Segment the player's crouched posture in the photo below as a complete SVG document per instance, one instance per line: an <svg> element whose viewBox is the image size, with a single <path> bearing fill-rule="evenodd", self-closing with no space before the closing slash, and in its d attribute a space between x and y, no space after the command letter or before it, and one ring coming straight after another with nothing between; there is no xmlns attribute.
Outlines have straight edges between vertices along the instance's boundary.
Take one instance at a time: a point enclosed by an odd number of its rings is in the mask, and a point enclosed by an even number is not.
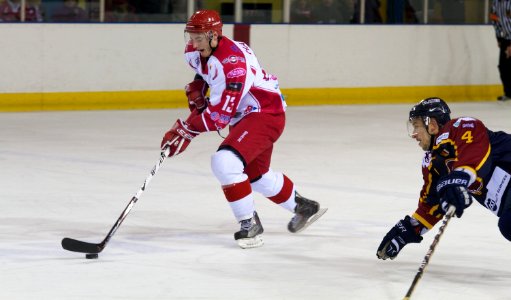
<svg viewBox="0 0 511 300"><path fill-rule="evenodd" d="M288 230L293 233L299 232L321 216L326 210L320 208L319 203L305 198L298 194L292 181L281 173L270 169L273 146L283 132L285 124L285 105L276 77L265 72L261 67L251 48L246 44L228 39L222 35L222 22L217 12L212 10L200 10L193 14L186 24L185 33L188 42L185 49L185 60L196 74L194 81L185 87L191 113L186 121L177 120L173 127L165 134L161 144L162 149L170 147L170 156L176 155L184 151L192 139L203 132L219 130L229 125L229 133L211 159L211 169L221 185L226 198L241 228L234 236L241 248L260 247L263 243L261 236L263 228L254 206L253 191L258 192L275 203L295 214L288 225ZM210 93L209 99L205 96L209 87Z"/></svg>
<svg viewBox="0 0 511 300"><path fill-rule="evenodd" d="M511 242L511 194L510 190L511 156L511 135L500 131L494 132L486 128L480 120L468 117L450 119L450 108L441 98L427 98L415 105L409 113L409 128L410 136L417 141L425 153L422 164L422 171L424 183L421 191L417 209L412 216L406 216L395 225L386 235L377 250L377 257L381 259L394 259L407 243L419 243L422 239L422 235L430 229L443 217L450 205L455 207L455 214L458 218L462 216L464 209L471 205L472 199L476 200L499 218L498 226L503 236Z"/></svg>

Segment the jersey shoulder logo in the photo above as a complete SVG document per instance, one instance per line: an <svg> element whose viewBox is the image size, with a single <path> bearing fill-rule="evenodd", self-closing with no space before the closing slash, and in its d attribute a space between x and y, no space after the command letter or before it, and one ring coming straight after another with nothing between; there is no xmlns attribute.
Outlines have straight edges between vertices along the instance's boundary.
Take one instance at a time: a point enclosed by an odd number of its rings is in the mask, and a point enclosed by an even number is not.
<svg viewBox="0 0 511 300"><path fill-rule="evenodd" d="M239 62L244 63L246 63L245 58L239 56L233 55L230 56L222 60L222 64L228 64L226 63L235 64Z"/></svg>
<svg viewBox="0 0 511 300"><path fill-rule="evenodd" d="M449 138L449 133L447 132L444 133L438 136L435 142L437 145L441 143L444 139L445 140Z"/></svg>
<svg viewBox="0 0 511 300"><path fill-rule="evenodd" d="M475 119L470 117L461 117L456 120L457 121L453 124L453 128L454 127L456 128L460 126L461 122L471 122L475 121ZM464 125L463 127L465 127Z"/></svg>

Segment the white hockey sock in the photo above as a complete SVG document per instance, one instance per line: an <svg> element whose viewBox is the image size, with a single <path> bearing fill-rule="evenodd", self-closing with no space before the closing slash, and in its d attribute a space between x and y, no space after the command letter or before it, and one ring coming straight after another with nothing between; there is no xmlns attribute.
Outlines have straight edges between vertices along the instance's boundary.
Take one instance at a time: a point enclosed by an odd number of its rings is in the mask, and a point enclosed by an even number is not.
<svg viewBox="0 0 511 300"><path fill-rule="evenodd" d="M295 199L295 191L294 184L286 177L282 173L273 171L271 169L266 173L258 180L252 183L251 182L252 190L256 191L260 193L288 211L293 212L296 206ZM282 197L287 197L283 199Z"/></svg>
<svg viewBox="0 0 511 300"><path fill-rule="evenodd" d="M252 194L249 195L243 198L233 202L229 202L229 205L237 221L239 222L242 220L248 219L253 217L255 209L254 205L253 196Z"/></svg>

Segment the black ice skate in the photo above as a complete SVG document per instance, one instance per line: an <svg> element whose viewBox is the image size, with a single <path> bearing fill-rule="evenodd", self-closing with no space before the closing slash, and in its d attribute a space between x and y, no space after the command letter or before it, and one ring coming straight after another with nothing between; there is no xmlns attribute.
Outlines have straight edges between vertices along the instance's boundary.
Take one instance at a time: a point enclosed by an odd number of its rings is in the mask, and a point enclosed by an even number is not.
<svg viewBox="0 0 511 300"><path fill-rule="evenodd" d="M322 216L327 210L327 208L321 208L318 202L303 197L297 192L295 192L295 200L297 205L295 209L295 216L291 220L288 225L288 230L292 233L298 233L306 228Z"/></svg>
<svg viewBox="0 0 511 300"><path fill-rule="evenodd" d="M233 235L234 237L240 247L244 249L249 248L254 248L262 246L264 243L261 235L264 230L257 214L257 212L254 212L254 216L252 218L240 221L241 229Z"/></svg>

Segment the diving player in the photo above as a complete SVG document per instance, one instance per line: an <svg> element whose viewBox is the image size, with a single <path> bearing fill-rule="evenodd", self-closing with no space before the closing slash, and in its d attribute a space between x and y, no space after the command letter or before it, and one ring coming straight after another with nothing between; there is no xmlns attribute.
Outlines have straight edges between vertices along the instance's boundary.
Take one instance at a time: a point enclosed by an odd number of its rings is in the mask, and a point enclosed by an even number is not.
<svg viewBox="0 0 511 300"><path fill-rule="evenodd" d="M422 163L422 173L424 181L416 211L398 222L385 236L377 250L377 257L384 260L388 258L394 259L406 244L421 242L423 234L433 227L443 217L450 205L455 207L455 215L459 218L474 199L493 213L499 218L498 225L500 232L507 240L511 241L511 194L510 190L511 158L511 135L501 131L495 132L487 129L481 121L470 117L462 117L451 120L449 107L442 99L433 97L422 100L412 108L409 114L409 126L410 136L417 141L425 153Z"/></svg>

